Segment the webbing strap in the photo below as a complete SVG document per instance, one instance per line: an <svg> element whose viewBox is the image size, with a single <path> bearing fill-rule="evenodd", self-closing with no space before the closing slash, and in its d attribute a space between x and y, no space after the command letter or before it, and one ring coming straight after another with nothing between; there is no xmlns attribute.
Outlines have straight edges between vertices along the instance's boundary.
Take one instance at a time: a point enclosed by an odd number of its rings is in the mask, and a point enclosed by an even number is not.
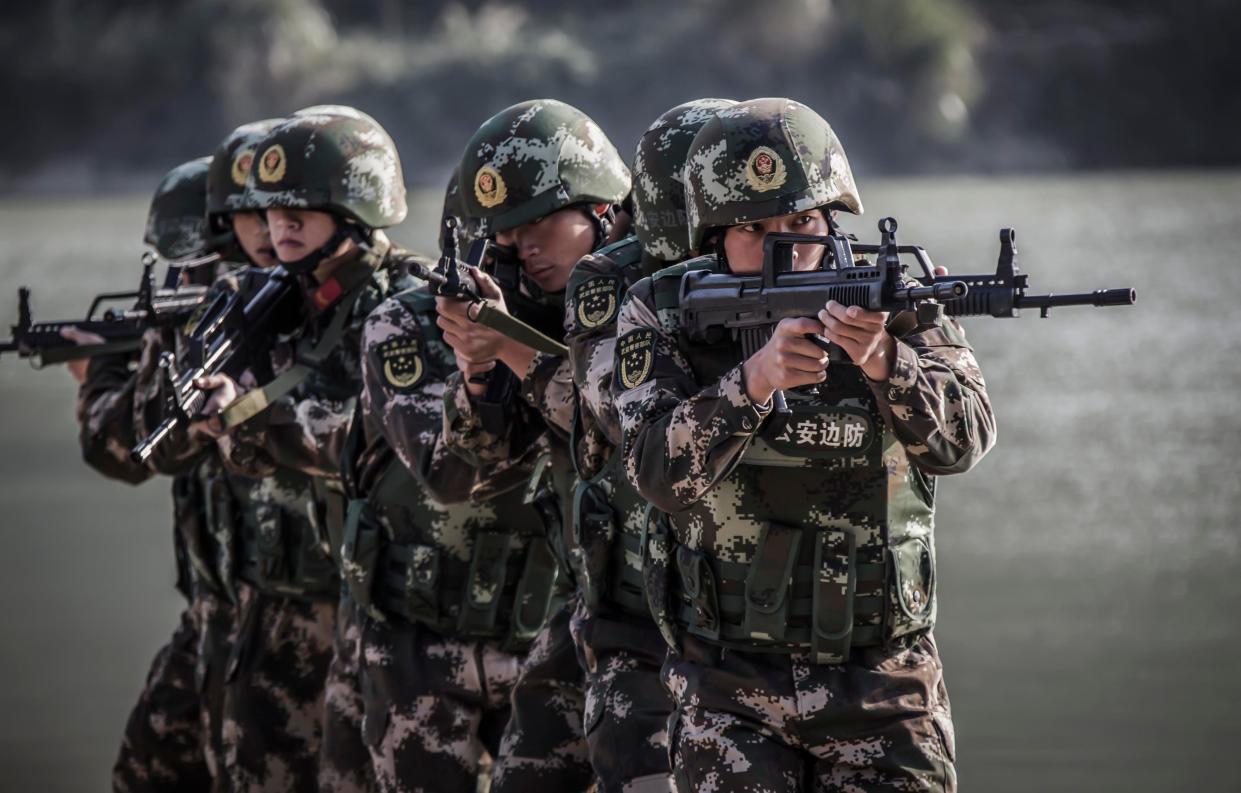
<svg viewBox="0 0 1241 793"><path fill-rule="evenodd" d="M566 345L553 339L527 323L494 307L486 301L474 305L478 306L477 312L471 312L471 319L537 351L560 357L567 357L568 349Z"/></svg>

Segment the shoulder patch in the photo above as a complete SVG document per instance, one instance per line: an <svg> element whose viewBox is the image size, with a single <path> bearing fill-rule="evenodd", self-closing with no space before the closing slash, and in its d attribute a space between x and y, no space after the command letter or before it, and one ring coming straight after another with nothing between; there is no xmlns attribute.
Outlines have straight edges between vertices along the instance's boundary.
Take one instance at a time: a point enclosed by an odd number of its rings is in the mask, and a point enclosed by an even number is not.
<svg viewBox="0 0 1241 793"><path fill-rule="evenodd" d="M582 328L591 329L607 324L615 320L619 306L618 294L620 279L611 275L596 275L578 284L573 292L573 300L576 307L575 319Z"/></svg>
<svg viewBox="0 0 1241 793"><path fill-rule="evenodd" d="M653 372L655 337L655 331L650 328L637 328L627 333L618 340L616 348L616 373L617 379L625 389L633 389L649 380Z"/></svg>
<svg viewBox="0 0 1241 793"><path fill-rule="evenodd" d="M394 389L402 392L414 388L423 380L427 368L421 340L413 336L402 336L385 341L378 345L377 355L382 365L382 371L386 382Z"/></svg>

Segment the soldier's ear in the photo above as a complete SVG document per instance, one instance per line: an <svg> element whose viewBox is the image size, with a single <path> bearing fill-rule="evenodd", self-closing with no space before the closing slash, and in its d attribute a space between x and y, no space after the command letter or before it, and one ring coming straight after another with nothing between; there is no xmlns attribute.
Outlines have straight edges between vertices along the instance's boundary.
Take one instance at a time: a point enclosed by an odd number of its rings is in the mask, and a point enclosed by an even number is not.
<svg viewBox="0 0 1241 793"><path fill-rule="evenodd" d="M602 217L606 214L611 207L611 205L606 203L603 203L594 205L593 210L597 216Z"/></svg>

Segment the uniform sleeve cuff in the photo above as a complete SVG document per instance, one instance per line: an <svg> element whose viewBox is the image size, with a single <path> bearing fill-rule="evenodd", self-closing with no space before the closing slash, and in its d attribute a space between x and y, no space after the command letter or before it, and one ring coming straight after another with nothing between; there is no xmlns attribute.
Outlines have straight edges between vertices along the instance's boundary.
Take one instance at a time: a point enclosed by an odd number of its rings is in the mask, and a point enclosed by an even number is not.
<svg viewBox="0 0 1241 793"><path fill-rule="evenodd" d="M897 339L894 346L895 353L889 378L885 381L867 380L874 394L881 400L888 402L898 401L901 393L915 386L917 382L919 371L919 360L916 351L909 345Z"/></svg>
<svg viewBox="0 0 1241 793"><path fill-rule="evenodd" d="M741 432L748 433L753 432L772 409L773 400L769 398L766 403L757 403L749 396L742 366L738 365L723 376L719 385L722 395L733 410L728 411L729 422Z"/></svg>

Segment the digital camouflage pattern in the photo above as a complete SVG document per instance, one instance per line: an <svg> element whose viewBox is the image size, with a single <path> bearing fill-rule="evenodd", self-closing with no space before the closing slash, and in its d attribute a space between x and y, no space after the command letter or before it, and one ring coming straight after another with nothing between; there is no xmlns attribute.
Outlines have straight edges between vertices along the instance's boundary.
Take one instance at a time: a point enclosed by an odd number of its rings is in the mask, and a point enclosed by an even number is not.
<svg viewBox="0 0 1241 793"><path fill-rule="evenodd" d="M672 263L691 254L687 242L687 225L684 170L689 149L697 132L717 111L737 104L731 99L698 99L677 106L667 111L652 123L641 138L635 154L633 172L634 227L643 249L654 258Z"/></svg>
<svg viewBox="0 0 1241 793"><path fill-rule="evenodd" d="M519 656L501 646L509 644L508 615L520 565L510 564L504 585L489 593L474 586L487 578L470 578L482 532L501 534L509 561L521 563L530 542L544 543L542 522L531 507L522 504L518 478L501 501L481 499L473 467L448 452L441 442L444 375L456 365L436 326L434 297L417 289L389 298L368 316L363 329L363 412L365 448L358 457L354 479L369 503L359 532L380 529L372 553L352 555L347 539L342 563L352 596L342 603L336 653L329 682L327 735L323 761L325 787L355 787L370 779L383 791L471 790L484 764L495 756L508 712L507 694L516 680ZM393 613L385 575L393 548L406 550L417 565L406 568L429 586L404 592L401 605L411 611ZM502 600L491 627L462 624L464 597ZM352 546L357 550L368 543L360 534ZM487 640L471 632L480 630L494 637Z"/></svg>
<svg viewBox="0 0 1241 793"><path fill-rule="evenodd" d="M791 415L782 422L768 421L770 405L756 405L745 392L739 346L727 338L717 345L693 345L679 331L674 307L657 308L652 289L679 289L677 273L667 286L658 285L664 273L635 285L622 306L619 326L621 354L617 355L617 386L628 476L643 495L667 514L674 540L686 549L676 561L684 574L703 555L711 563L751 564L768 543L776 554L784 529L814 528L816 539L783 549L786 556L814 570L816 553L828 559L836 549L813 547L852 535L858 564L882 564L891 552L896 574L886 607L870 609L876 615L888 611L886 640L928 628L933 622L933 476L968 471L994 443L994 419L978 365L957 323L898 338L892 375L886 383L868 381L856 367L838 366L816 391L789 393ZM766 642L754 631L753 643L783 644L778 637ZM859 583L859 592L880 582Z"/></svg>
<svg viewBox="0 0 1241 793"><path fill-rule="evenodd" d="M576 203L618 204L628 195L631 185L631 174L606 134L588 116L570 105L550 98L523 102L505 109L485 122L466 145L459 167L459 187L469 217L486 225L480 231L489 236L517 227Z"/></svg>
<svg viewBox="0 0 1241 793"><path fill-rule="evenodd" d="M230 656L227 664L221 736L223 774L231 791L317 791L319 754L322 740L325 681L331 659L337 602L305 601L265 593L244 582L238 584L239 603L233 633L229 638Z"/></svg>
<svg viewBox="0 0 1241 793"><path fill-rule="evenodd" d="M659 678L666 645L646 606L640 556L647 504L627 480L619 453L622 432L612 389L616 352L616 326L620 304L629 287L687 253L683 170L689 148L697 131L720 109L736 104L729 100L703 99L679 105L662 114L643 135L634 158L634 199L636 235L585 257L575 268L566 291L565 337L580 405L573 452L578 473L590 482L577 498L576 537L580 539L579 586L582 597L573 621L574 635L586 674L586 735L601 791L668 790L670 782L666 724L673 705Z"/></svg>
<svg viewBox="0 0 1241 793"><path fill-rule="evenodd" d="M205 251L209 236L206 213L206 198L207 176L212 158L204 157L181 164L168 172L161 181L152 200L147 219L144 241L156 249L160 255L168 259L182 258Z"/></svg>
<svg viewBox="0 0 1241 793"><path fill-rule="evenodd" d="M372 246L349 255L336 272L337 280L364 273L365 281L352 305L344 307L350 312L340 340L316 370L288 394L275 401L261 413L235 428L218 442L224 458L235 473L257 479L274 475L281 468L289 468L308 476L335 480L334 488L339 488L341 454L353 417L357 396L362 390L360 348L364 318L389 295L415 285L402 262L411 254L394 246L380 234ZM302 326L292 333L281 337L270 349L267 377L255 377L263 383L294 365L298 344L303 338L317 337L344 302L329 302L325 309L317 309L316 290L306 279L306 314ZM340 289L329 287L326 293L340 293Z"/></svg>
<svg viewBox="0 0 1241 793"><path fill-rule="evenodd" d="M366 114L345 115L337 108L331 112L296 114L267 133L255 146L256 155L246 182L245 204L258 208L297 208L336 212L373 230L399 224L407 214L406 192L399 158L391 137Z"/></svg>
<svg viewBox="0 0 1241 793"><path fill-rule="evenodd" d="M786 392L790 414L779 417L747 396L741 364L745 356L735 338L694 345L680 327L676 301L686 268L722 266L714 257L704 257L645 278L631 289L620 310L615 377L627 472L638 491L664 513L645 550L648 597L676 646L664 671L678 708L678 725L670 738L681 790L731 790L872 789L953 790L946 696L929 632L935 621L933 521L934 477L969 469L994 443L994 420L980 370L958 324L949 321L927 331L898 334L892 374L886 382L870 382L856 367L832 365L825 384ZM818 207L861 211L842 150L827 124L809 110L786 100L754 100L720 112L695 138L687 178L695 245L706 229ZM914 712L887 720L897 706Z"/></svg>
<svg viewBox="0 0 1241 793"><path fill-rule="evenodd" d="M572 633L586 681L583 721L591 765L596 772L598 793L665 793L671 789L667 725L673 704L659 676L668 647L649 615L637 616L608 603L589 610L583 598L578 599L571 623Z"/></svg>
<svg viewBox="0 0 1241 793"><path fill-rule="evenodd" d="M195 676L198 656L197 634L187 612L183 612L179 624L170 641L159 650L152 662L143 690L127 721L119 754L113 769L112 789L119 792L134 793L141 791L209 791L213 780L205 757L200 695Z"/></svg>
<svg viewBox="0 0 1241 793"><path fill-rule="evenodd" d="M932 637L923 635L909 648L893 653L878 647L855 651L847 664L823 667L804 654L778 655L731 652L689 636L680 654L670 655L664 678L679 706L669 733L674 747L676 788L681 793L709 790L754 793L850 793L866 791L951 793L956 790L954 733L942 666Z"/></svg>
<svg viewBox="0 0 1241 793"><path fill-rule="evenodd" d="M379 790L418 793L425 791L474 791L479 776L498 752L501 733L510 713L508 698L518 674L519 657L501 649L496 642L471 641L445 636L420 623L378 620L348 599L342 605L336 651L327 687L327 737L322 758L321 791Z"/></svg>
<svg viewBox="0 0 1241 793"><path fill-rule="evenodd" d="M78 391L76 414L79 426L79 440L84 462L106 477L133 484L141 483L152 476L153 471L130 460L129 451L136 442L133 421L135 378L129 367L135 356L125 354L95 356L88 362L86 377Z"/></svg>
<svg viewBox="0 0 1241 793"><path fill-rule="evenodd" d="M491 782L491 793L526 793L544 791L584 792L592 789L594 773L589 762L582 718L585 708L583 672L576 656L569 625L574 606L570 603L556 611L540 631L521 664L519 676L511 695L512 715L505 726Z"/></svg>
<svg viewBox="0 0 1241 793"><path fill-rule="evenodd" d="M793 100L777 98L749 100L718 111L699 131L690 148L685 175L690 249L702 252L704 237L709 230L821 207L861 214L862 206L844 150L832 128L815 111Z"/></svg>
<svg viewBox="0 0 1241 793"><path fill-rule="evenodd" d="M206 586L196 585L191 602L189 612L197 644L196 649L195 687L201 701L199 716L202 733L204 759L213 781L212 789L216 791L228 790L228 781L223 758L223 744L224 708L233 644L236 639L237 613L235 603Z"/></svg>
<svg viewBox="0 0 1241 793"><path fill-rule="evenodd" d="M218 146L211 160L206 183L206 212L210 218L238 211L252 211L259 208L246 202L246 181L250 173L258 144L273 128L282 123L283 119L267 119L242 125L229 134Z"/></svg>

